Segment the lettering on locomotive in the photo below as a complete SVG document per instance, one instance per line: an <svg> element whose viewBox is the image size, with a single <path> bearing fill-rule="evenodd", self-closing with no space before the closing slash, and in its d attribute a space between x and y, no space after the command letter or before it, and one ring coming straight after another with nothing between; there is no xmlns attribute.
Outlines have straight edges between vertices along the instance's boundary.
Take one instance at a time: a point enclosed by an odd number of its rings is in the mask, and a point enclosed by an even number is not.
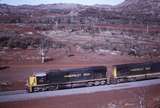
<svg viewBox="0 0 160 108"><path fill-rule="evenodd" d="M64 75L65 78L68 78L79 77L82 75L80 74L70 74L68 75Z"/></svg>
<svg viewBox="0 0 160 108"><path fill-rule="evenodd" d="M134 68L129 70L133 72L138 71L144 71L151 70L151 67L145 67L143 68Z"/></svg>
<svg viewBox="0 0 160 108"><path fill-rule="evenodd" d="M145 70L151 70L151 67L145 67Z"/></svg>
<svg viewBox="0 0 160 108"><path fill-rule="evenodd" d="M133 68L135 69L133 69L129 70L134 72L135 71L143 71L145 69L143 68Z"/></svg>
<svg viewBox="0 0 160 108"><path fill-rule="evenodd" d="M83 77L84 75L86 77L92 75L89 73L83 73Z"/></svg>

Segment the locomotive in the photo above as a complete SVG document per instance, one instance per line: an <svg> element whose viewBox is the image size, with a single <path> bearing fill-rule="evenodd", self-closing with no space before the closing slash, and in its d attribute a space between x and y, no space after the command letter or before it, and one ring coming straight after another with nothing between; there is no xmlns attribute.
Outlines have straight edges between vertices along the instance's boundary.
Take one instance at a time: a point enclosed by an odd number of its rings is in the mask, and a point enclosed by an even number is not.
<svg viewBox="0 0 160 108"><path fill-rule="evenodd" d="M125 82L141 80L149 79L154 78L160 78L160 62L153 63L153 62L147 63L149 62L145 63L133 63L127 64L113 65L111 75L108 74L106 66L95 66L82 68L64 69L54 70L50 70L44 73L35 74L29 77L27 81L27 88L28 92L34 92L54 90L69 88L72 88L82 86L94 86L108 84L112 84Z"/></svg>
<svg viewBox="0 0 160 108"><path fill-rule="evenodd" d="M102 85L106 83L107 76L106 78L107 67L103 66L93 66L95 67L91 67L81 68L73 69L55 70L49 70L48 72L44 73L37 74L30 76L27 82L27 90L30 92L36 92L41 91L54 90L66 88L70 88L80 86L88 86L97 85L101 84Z"/></svg>
<svg viewBox="0 0 160 108"><path fill-rule="evenodd" d="M113 78L116 83L123 82L133 81L142 80L156 78L160 78L160 62L153 63L149 63L147 62L145 63L134 63L128 64L114 65L113 68Z"/></svg>

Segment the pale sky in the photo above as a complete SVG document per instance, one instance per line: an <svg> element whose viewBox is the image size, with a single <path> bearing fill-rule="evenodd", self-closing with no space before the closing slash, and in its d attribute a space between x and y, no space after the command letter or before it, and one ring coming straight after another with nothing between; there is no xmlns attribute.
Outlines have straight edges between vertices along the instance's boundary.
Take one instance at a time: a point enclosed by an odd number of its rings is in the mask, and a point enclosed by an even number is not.
<svg viewBox="0 0 160 108"><path fill-rule="evenodd" d="M74 3L87 5L102 4L116 5L121 3L126 0L0 0L0 3L3 3L13 5L19 5L28 4L32 5L43 4L47 4L62 3Z"/></svg>

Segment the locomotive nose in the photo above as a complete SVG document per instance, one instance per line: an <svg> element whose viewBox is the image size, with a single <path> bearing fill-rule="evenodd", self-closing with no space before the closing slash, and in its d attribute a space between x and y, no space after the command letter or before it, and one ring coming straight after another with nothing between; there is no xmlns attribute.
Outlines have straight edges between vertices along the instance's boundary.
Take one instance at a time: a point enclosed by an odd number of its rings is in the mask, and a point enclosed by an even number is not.
<svg viewBox="0 0 160 108"><path fill-rule="evenodd" d="M38 73L31 75L28 79L26 84L26 88L28 92L32 92L33 91L33 87L35 87L39 84L45 84L46 80L46 73Z"/></svg>

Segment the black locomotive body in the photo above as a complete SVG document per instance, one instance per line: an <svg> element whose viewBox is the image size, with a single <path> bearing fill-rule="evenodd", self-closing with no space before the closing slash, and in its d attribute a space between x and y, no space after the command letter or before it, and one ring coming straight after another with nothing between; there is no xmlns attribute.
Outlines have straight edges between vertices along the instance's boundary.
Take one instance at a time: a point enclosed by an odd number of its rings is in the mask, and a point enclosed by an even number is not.
<svg viewBox="0 0 160 108"><path fill-rule="evenodd" d="M93 80L99 79L106 78L106 71L107 71L106 67L102 66L98 66L96 67L88 67L86 68L72 69L59 70L55 71L53 70L52 72L52 70L48 72L46 76L47 82L48 83L57 83L61 84L66 83L84 82L84 81Z"/></svg>
<svg viewBox="0 0 160 108"><path fill-rule="evenodd" d="M159 78L160 74L160 62L156 62L158 63L137 63L125 64L117 65L113 66L113 72L114 80L117 82L121 82L132 81L139 80L148 79L155 78Z"/></svg>
<svg viewBox="0 0 160 108"><path fill-rule="evenodd" d="M55 70L51 70L47 72L46 71L46 75L37 75L30 77L30 83L27 85L31 85L28 90L31 92L40 91L53 90L65 88L70 88L80 86L86 86L101 85L106 83L107 79L106 75L107 69L105 66L95 66L93 67L80 68L72 69Z"/></svg>

